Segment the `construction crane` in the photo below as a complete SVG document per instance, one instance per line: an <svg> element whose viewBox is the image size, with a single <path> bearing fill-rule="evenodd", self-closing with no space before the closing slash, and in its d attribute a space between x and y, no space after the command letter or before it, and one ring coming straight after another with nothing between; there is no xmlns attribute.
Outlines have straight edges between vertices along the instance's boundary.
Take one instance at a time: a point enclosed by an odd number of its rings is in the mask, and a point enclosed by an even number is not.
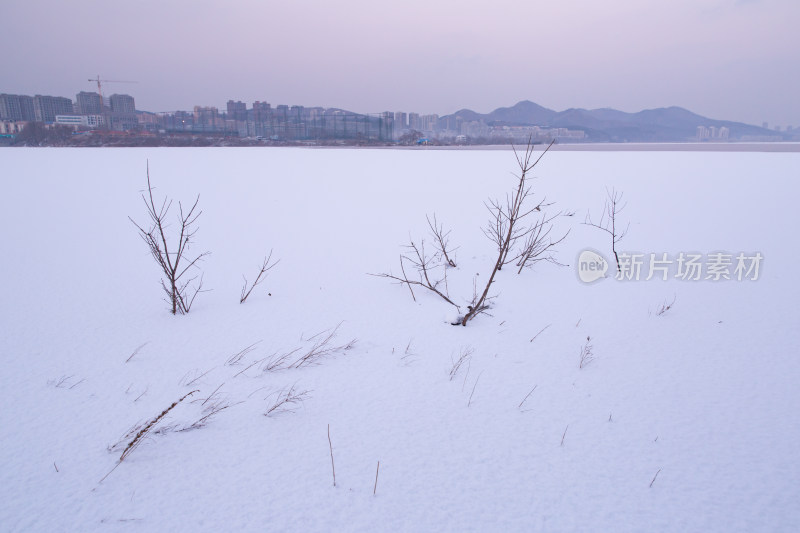
<svg viewBox="0 0 800 533"><path fill-rule="evenodd" d="M101 79L98 74L96 78L87 79L90 82L96 82L98 90L98 94L102 97L103 96L102 89L102 83L139 83L135 81L113 80L107 80Z"/></svg>
<svg viewBox="0 0 800 533"><path fill-rule="evenodd" d="M103 119L105 123L105 127L110 127L110 124L108 124L107 118L105 111L105 105L103 97L102 88L102 83L139 83L135 81L113 80L107 80L101 79L98 74L97 77L88 79L89 82L96 82L101 104L101 112Z"/></svg>

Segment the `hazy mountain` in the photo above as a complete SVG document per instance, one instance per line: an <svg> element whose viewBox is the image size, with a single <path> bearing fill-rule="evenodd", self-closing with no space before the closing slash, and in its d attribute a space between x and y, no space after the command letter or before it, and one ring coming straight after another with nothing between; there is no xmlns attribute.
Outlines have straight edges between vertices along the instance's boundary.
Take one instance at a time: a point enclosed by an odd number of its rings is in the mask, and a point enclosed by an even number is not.
<svg viewBox="0 0 800 533"><path fill-rule="evenodd" d="M656 108L630 113L607 108L589 110L577 108L572 108L559 112L544 107L529 101L522 101L511 107L503 107L486 114L481 114L467 109L461 110L445 118L459 117L465 122L482 121L489 125L529 126L534 125L546 128L565 128L586 131L588 141L664 142L668 141L677 142L695 139L698 126L713 127L727 127L730 131L730 139L735 140L745 137L778 137L785 139L790 136L756 126L732 121L710 119L679 107Z"/></svg>

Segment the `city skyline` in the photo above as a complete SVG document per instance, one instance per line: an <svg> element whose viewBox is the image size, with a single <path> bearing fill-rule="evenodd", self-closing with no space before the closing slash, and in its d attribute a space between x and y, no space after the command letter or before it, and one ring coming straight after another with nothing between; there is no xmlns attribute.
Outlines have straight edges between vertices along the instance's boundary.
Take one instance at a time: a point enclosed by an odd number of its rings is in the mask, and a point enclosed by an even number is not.
<svg viewBox="0 0 800 533"><path fill-rule="evenodd" d="M488 5L472 1L427 3L411 0L395 7L357 0L332 3L309 0L278 4L242 0L228 3L212 0L119 4L85 0L69 4L46 0L11 0L5 7L7 38L22 45L0 58L0 69L6 74L2 90L9 93L62 95L93 88L89 77L137 81L137 85L109 85L109 92L136 93L138 107L156 112L176 111L198 104L223 108L227 100L284 102L290 105L338 107L361 113L404 110L447 115L465 107L482 113L526 99L552 109L609 107L628 112L677 105L708 117L782 126L800 124L800 105L794 96L800 88L791 39L800 16L800 6L788 0L681 0L669 4L623 1L600 5L590 2L518 4L505 0Z"/></svg>

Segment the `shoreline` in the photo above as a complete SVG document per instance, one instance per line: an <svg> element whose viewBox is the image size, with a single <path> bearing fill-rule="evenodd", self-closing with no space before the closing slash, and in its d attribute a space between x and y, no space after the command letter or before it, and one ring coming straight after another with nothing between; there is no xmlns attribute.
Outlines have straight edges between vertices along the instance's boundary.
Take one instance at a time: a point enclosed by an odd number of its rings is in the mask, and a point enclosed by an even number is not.
<svg viewBox="0 0 800 533"><path fill-rule="evenodd" d="M743 152L800 153L800 142L785 141L783 142L739 142L717 143L686 142L644 143L574 143L554 144L549 150L554 151L581 152ZM113 144L83 144L32 146L7 146L0 145L0 149L5 148L290 148L313 149L359 149L382 150L409 150L414 151L437 150L486 151L509 150L524 147L524 143L517 145L506 144L486 145L398 145L388 144L358 145L314 144L310 143L286 144L255 143L239 144L180 145L158 144ZM536 144L535 149L543 148L546 144Z"/></svg>
<svg viewBox="0 0 800 533"><path fill-rule="evenodd" d="M741 142L743 143L731 142L727 143L591 143L569 144L554 144L549 151L607 151L611 152L622 151L677 151L712 152L800 152L800 142ZM378 147L365 146L360 148L383 148L421 150L512 150L512 145L476 145L454 146L396 146ZM318 146L313 148L339 148L337 147Z"/></svg>

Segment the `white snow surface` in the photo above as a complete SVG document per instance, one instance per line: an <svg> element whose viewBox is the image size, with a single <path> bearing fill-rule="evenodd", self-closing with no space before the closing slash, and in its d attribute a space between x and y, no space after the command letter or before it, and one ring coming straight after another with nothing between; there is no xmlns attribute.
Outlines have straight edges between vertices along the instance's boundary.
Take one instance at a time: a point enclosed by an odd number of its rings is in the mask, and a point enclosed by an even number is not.
<svg viewBox="0 0 800 533"><path fill-rule="evenodd" d="M487 279L496 251L480 230L487 218L484 202L512 190L516 165L511 151L307 149L3 149L0 154L4 188L0 201L2 237L0 335L0 531L505 531L797 531L800 526L800 343L798 306L800 153L550 152L535 169L534 191L575 216L558 218L557 228L573 230L557 250L563 268L546 262L520 274L508 267L497 276L493 309L464 327L448 325L456 310L432 293L403 287L367 273L399 272L398 258L409 238L429 237L424 215L434 213L451 232L459 267L447 270L450 294L461 305L472 296L472 278ZM582 223L588 210L597 216L608 186L624 192L628 205L619 217L631 227L619 249L642 252L760 252L764 257L758 281L602 281L588 286L577 279L574 260L585 247L609 254L608 236ZM192 252L212 251L202 263L205 289L187 316L171 316L161 296L160 273L128 217L145 224L146 161L157 195L190 204L199 193L202 212ZM357 342L309 367L265 372L258 360L313 344L312 335L338 326L336 345ZM149 421L193 388L197 392L169 412L112 474L121 452L108 450L135 424ZM243 274L251 281L270 248L281 261L244 304L238 303ZM309 394L294 412L263 416L277 392L293 385ZM199 419L210 401L228 405L199 430L175 431ZM474 354L452 381L448 377L455 358L469 348ZM590 336L595 361L579 369L579 352ZM225 364L230 356L257 342L238 365ZM654 311L674 298L675 305L661 317ZM333 487L328 424L337 478Z"/></svg>

